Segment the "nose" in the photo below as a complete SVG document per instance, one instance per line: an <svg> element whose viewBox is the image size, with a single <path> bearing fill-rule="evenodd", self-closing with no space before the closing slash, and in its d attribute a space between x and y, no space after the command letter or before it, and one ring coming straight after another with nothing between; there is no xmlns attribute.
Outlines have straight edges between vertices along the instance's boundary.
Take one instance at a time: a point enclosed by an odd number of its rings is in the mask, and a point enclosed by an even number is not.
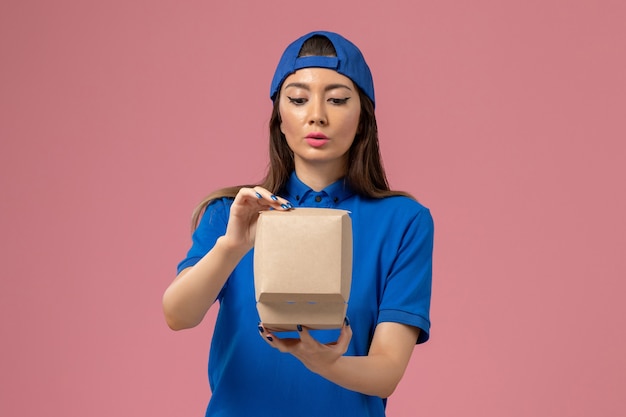
<svg viewBox="0 0 626 417"><path fill-rule="evenodd" d="M322 126L328 124L327 114L326 113L325 103L322 98L319 100L314 100L311 104L310 108L309 121L309 125L318 125Z"/></svg>

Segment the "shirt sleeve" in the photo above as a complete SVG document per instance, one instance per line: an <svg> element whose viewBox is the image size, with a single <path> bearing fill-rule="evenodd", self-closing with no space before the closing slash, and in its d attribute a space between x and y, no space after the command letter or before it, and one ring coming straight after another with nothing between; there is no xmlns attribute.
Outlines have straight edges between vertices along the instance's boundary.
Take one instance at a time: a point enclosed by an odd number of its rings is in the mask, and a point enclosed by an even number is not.
<svg viewBox="0 0 626 417"><path fill-rule="evenodd" d="M379 309L378 323L383 322L397 322L417 327L421 330L416 344L425 342L429 339L430 325L430 315L429 317L432 282L432 261L434 230L434 223L429 210L423 207L408 225L400 243L399 249L391 270L386 280L382 299Z"/></svg>
<svg viewBox="0 0 626 417"><path fill-rule="evenodd" d="M177 269L178 274L185 268L193 266L209 252L215 244L218 238L224 235L226 231L227 222L229 217L230 203L229 199L223 198L221 199L212 201L207 207L197 228L192 235L192 245L187 254L186 258L179 263Z"/></svg>

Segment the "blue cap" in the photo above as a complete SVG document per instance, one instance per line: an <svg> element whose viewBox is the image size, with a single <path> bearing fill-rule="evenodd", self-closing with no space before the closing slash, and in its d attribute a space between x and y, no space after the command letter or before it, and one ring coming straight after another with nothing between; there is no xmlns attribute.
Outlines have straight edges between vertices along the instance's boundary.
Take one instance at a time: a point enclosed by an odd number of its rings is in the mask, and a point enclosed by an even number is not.
<svg viewBox="0 0 626 417"><path fill-rule="evenodd" d="M298 69L315 67L332 69L349 78L369 97L375 106L375 101L373 81L370 70L361 52L354 44L337 33L321 31L316 31L303 36L290 44L284 52L279 62L272 80L270 92L270 99L275 99L282 84L287 77ZM306 40L316 35L320 35L329 39L336 51L337 57L319 56L312 56L298 57L301 49Z"/></svg>

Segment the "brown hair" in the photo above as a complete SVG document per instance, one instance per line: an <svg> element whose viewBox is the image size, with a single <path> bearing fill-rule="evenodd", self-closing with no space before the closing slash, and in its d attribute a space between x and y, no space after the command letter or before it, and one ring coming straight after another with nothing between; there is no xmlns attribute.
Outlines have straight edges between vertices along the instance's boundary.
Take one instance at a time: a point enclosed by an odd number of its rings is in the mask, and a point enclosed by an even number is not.
<svg viewBox="0 0 626 417"><path fill-rule="evenodd" d="M346 175L346 181L356 194L372 198L380 198L399 195L414 198L405 192L390 190L380 155L377 127L373 104L357 85L361 106L361 112L357 134L348 153L348 169ZM280 128L279 100L280 92L275 99L269 125L269 164L266 176L259 185L275 194L279 194L287 182L291 173L295 169L293 155ZM221 198L234 198L242 187L252 187L256 185L240 185L217 190L206 196L194 210L192 217L192 231L196 228L199 221L207 206L214 200ZM316 35L307 40L303 45L298 56L336 56L335 48L329 39L320 35Z"/></svg>

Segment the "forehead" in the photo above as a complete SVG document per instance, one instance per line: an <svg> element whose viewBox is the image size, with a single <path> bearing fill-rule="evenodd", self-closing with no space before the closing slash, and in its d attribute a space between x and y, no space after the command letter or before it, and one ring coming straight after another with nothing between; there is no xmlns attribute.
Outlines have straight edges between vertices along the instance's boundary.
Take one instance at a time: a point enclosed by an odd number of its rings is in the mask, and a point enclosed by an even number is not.
<svg viewBox="0 0 626 417"><path fill-rule="evenodd" d="M283 89L289 88L293 84L305 84L311 88L320 87L324 88L325 86L332 85L342 85L356 92L356 89L351 79L331 69L323 68L317 68L313 67L300 69L288 76L283 83Z"/></svg>

